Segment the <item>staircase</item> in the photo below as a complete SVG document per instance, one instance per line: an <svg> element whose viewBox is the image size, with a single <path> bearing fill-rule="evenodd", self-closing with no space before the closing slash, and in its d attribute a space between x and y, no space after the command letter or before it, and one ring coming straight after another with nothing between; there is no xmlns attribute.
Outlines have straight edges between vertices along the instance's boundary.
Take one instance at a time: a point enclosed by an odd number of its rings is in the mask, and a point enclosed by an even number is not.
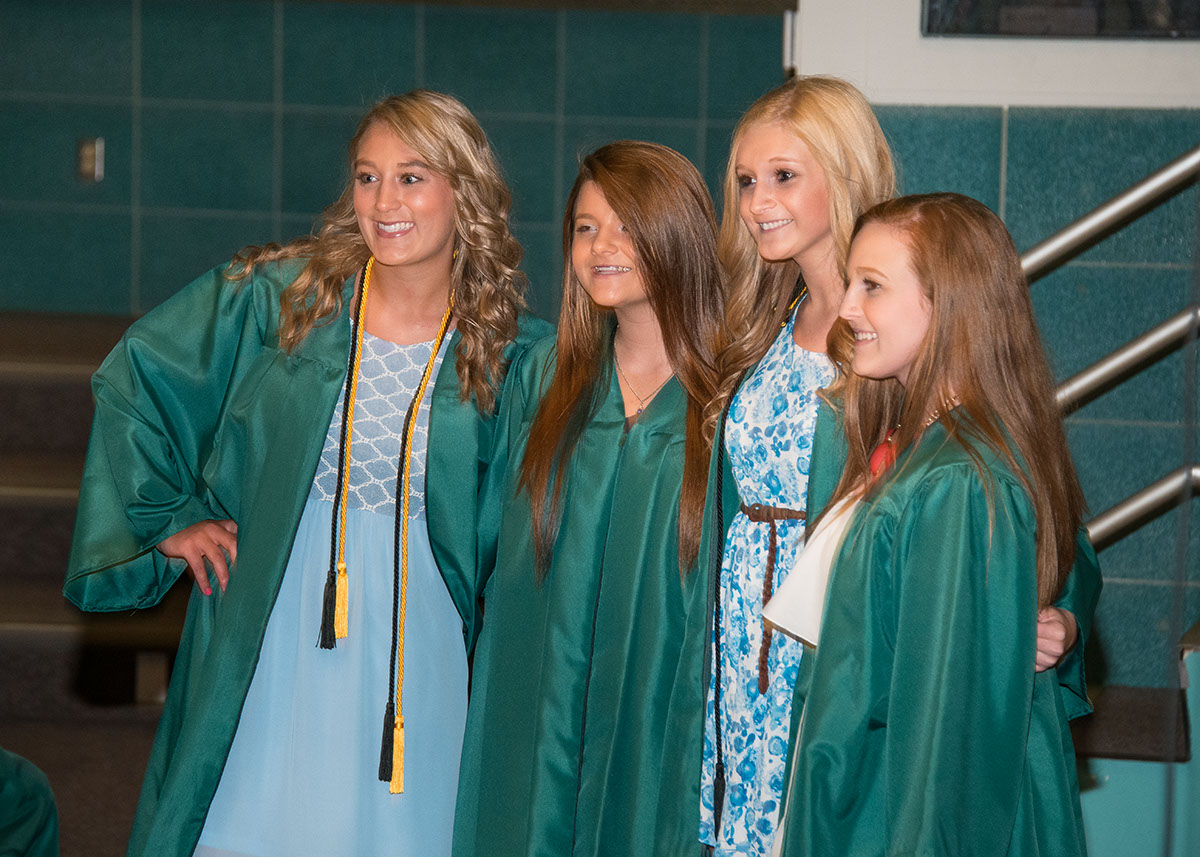
<svg viewBox="0 0 1200 857"><path fill-rule="evenodd" d="M159 608L127 614L83 614L61 596L92 412L89 378L131 319L0 313L0 402L4 402L0 431L0 745L31 760L48 775L59 807L61 852L66 857L116 857L124 853L136 800L165 692L167 674L186 608L186 589L175 589Z"/></svg>

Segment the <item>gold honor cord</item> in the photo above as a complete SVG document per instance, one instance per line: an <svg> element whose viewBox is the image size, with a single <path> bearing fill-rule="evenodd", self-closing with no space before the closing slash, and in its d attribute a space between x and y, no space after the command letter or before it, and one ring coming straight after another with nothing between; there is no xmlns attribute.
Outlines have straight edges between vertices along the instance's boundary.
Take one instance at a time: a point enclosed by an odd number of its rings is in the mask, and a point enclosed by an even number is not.
<svg viewBox="0 0 1200 857"><path fill-rule="evenodd" d="M409 408L403 435L402 479L398 485L400 544L400 568L398 616L393 615L394 698L389 699L385 720L379 775L380 780L389 781L389 793L398 794L403 792L404 739L403 700L404 646L408 568L408 538L412 441L421 404L449 326L453 307L452 293L428 362Z"/></svg>
<svg viewBox="0 0 1200 857"><path fill-rule="evenodd" d="M365 329L365 315L374 261L373 255L367 263L359 306L359 320L347 407L346 428L343 465L345 474L340 499L340 517L334 626L335 638L339 640L348 636L348 578L345 560L345 543L354 413L360 370L362 347Z"/></svg>
<svg viewBox="0 0 1200 857"><path fill-rule="evenodd" d="M365 307L374 260L371 256L362 272L356 310L352 322L352 332L347 381L344 390L337 465L337 480L334 492L334 508L331 522L330 561L323 596L318 647L333 650L338 639L348 635L348 577L344 558L345 526L354 404L359 374L365 321Z"/></svg>

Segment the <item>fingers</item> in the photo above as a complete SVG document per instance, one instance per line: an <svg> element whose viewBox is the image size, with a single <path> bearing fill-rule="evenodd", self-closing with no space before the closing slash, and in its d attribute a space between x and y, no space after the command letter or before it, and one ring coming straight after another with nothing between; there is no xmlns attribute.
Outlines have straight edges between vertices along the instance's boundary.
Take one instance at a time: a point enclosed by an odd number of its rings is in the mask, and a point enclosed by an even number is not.
<svg viewBox="0 0 1200 857"><path fill-rule="evenodd" d="M1035 670L1040 672L1058 665L1069 648L1068 640L1069 629L1064 616L1070 616L1056 607L1048 607L1041 610L1038 615L1037 634L1037 651L1035 661Z"/></svg>
<svg viewBox="0 0 1200 857"><path fill-rule="evenodd" d="M222 593L226 590L229 579L230 568L236 561L237 542L236 535L236 525L231 521L217 521L208 534L211 538L212 544L217 548L212 554L206 553L207 558L212 567ZM224 525L233 523L233 531Z"/></svg>
<svg viewBox="0 0 1200 857"><path fill-rule="evenodd" d="M204 595L212 594L206 566L210 566L223 593L228 585L231 564L236 563L237 541L237 526L233 521L224 520L220 521L202 521L188 527L162 541L157 547L164 555L184 560L190 573Z"/></svg>
<svg viewBox="0 0 1200 857"><path fill-rule="evenodd" d="M1042 672L1046 670L1057 666L1062 656L1057 657L1049 653L1044 653L1038 649L1035 660L1035 672Z"/></svg>
<svg viewBox="0 0 1200 857"><path fill-rule="evenodd" d="M204 595L211 595L211 588L209 583L203 554L197 550L193 551L189 550L186 554L181 557L186 561L188 571L194 579Z"/></svg>

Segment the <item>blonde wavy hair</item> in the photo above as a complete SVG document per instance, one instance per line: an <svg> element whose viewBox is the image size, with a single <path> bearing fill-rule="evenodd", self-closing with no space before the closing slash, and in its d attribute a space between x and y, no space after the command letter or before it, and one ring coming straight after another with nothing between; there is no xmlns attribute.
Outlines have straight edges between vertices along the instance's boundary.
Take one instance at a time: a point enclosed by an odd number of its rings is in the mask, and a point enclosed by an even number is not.
<svg viewBox="0 0 1200 857"><path fill-rule="evenodd" d="M517 269L524 252L507 225L512 198L486 136L472 113L456 98L429 90L418 90L380 100L365 114L349 144L346 187L337 201L324 210L318 232L283 245L271 244L246 248L236 256L226 276L232 280L245 279L259 263L306 256L307 264L281 296L279 343L288 352L296 348L315 325L329 322L341 312L344 282L363 267L371 254L358 227L353 200L354 165L361 140L370 128L383 124L420 155L433 170L447 178L453 191L456 255L451 274L454 293L454 314L461 337L457 350L461 397L465 401L473 395L480 412L492 411L506 368L504 349L516 336L518 315L524 307L525 275Z"/></svg>
<svg viewBox="0 0 1200 857"><path fill-rule="evenodd" d="M895 174L890 150L875 116L862 93L846 80L827 76L797 77L757 99L735 127L725 178L725 203L719 239L719 255L731 282L726 314L730 344L722 356L719 401L722 405L731 397L743 373L762 358L777 334L798 286L799 268L792 260L773 262L763 260L739 213L740 184L735 163L741 142L750 129L761 124L778 124L803 142L823 170L828 188L829 219L840 269L844 269L854 223L861 213L896 194Z"/></svg>

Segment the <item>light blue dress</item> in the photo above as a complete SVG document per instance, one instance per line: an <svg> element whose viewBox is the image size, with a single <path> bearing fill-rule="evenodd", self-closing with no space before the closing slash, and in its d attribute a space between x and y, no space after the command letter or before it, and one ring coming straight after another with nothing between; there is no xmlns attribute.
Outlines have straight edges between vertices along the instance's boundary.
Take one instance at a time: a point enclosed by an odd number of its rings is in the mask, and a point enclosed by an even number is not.
<svg viewBox="0 0 1200 857"><path fill-rule="evenodd" d="M792 699L803 645L782 633L774 633L768 663L769 684L766 694L758 693L759 655L763 632L762 597L771 525L754 522L739 512L730 525L724 552L720 592L721 618L722 727L726 790L719 837L714 829L713 788L716 757L714 730L715 671L709 688L701 788L700 840L714 846L714 855L768 855L771 850L783 785ZM825 355L800 348L792 341L794 313L760 362L733 397L725 425L725 444L742 503L805 510L809 464L819 399L816 390L832 382L835 371ZM797 520L778 520L774 588L782 583L804 543L805 523Z"/></svg>
<svg viewBox="0 0 1200 857"><path fill-rule="evenodd" d="M233 744L195 853L200 857L285 857L393 854L449 855L466 705L467 667L459 616L431 554L423 504L430 388L425 393L414 438L410 487L409 556L404 673L405 793L393 796L378 774L391 656L396 475L403 418L431 352L433 342L402 346L365 334L355 410L345 543L349 580L348 635L331 650L317 648L324 587L329 561L342 408L340 396L264 640Z"/></svg>

